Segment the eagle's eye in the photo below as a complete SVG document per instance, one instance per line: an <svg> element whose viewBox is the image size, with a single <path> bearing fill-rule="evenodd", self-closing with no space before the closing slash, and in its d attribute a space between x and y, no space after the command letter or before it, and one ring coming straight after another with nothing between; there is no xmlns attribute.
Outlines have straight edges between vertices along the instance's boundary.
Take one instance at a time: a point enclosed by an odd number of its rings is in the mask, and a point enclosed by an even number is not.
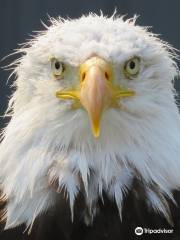
<svg viewBox="0 0 180 240"><path fill-rule="evenodd" d="M64 64L57 59L56 58L52 58L51 61L51 66L52 72L54 76L54 77L59 78L61 75L62 77L63 72L65 71L65 67Z"/></svg>
<svg viewBox="0 0 180 240"><path fill-rule="evenodd" d="M134 57L125 62L124 67L124 73L127 78L131 79L137 76L140 70L140 58L138 57Z"/></svg>

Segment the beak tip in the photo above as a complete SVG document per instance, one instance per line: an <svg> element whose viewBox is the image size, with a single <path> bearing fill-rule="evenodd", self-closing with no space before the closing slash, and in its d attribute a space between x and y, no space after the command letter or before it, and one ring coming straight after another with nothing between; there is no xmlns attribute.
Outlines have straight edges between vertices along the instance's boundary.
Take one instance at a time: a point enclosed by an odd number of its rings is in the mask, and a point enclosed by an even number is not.
<svg viewBox="0 0 180 240"><path fill-rule="evenodd" d="M98 128L94 129L93 130L93 135L95 138L99 138L100 134L100 129Z"/></svg>

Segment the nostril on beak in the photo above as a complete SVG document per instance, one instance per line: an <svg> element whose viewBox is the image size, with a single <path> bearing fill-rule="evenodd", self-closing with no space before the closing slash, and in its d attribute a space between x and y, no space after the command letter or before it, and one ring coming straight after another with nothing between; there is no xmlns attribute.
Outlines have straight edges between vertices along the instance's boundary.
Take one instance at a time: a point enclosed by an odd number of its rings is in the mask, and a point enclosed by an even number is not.
<svg viewBox="0 0 180 240"><path fill-rule="evenodd" d="M83 72L81 81L83 82L85 80L86 74L87 73Z"/></svg>
<svg viewBox="0 0 180 240"><path fill-rule="evenodd" d="M105 77L108 82L109 80L109 75L106 71L105 73Z"/></svg>

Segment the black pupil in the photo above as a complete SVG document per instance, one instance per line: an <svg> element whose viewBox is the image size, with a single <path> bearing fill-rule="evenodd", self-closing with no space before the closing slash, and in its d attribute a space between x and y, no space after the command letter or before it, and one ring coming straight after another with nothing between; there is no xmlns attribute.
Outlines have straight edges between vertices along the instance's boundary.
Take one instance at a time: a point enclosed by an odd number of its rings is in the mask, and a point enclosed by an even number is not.
<svg viewBox="0 0 180 240"><path fill-rule="evenodd" d="M58 71L60 68L60 63L59 62L55 62L55 67Z"/></svg>
<svg viewBox="0 0 180 240"><path fill-rule="evenodd" d="M134 69L135 67L135 62L133 61L131 61L129 65L130 69Z"/></svg>

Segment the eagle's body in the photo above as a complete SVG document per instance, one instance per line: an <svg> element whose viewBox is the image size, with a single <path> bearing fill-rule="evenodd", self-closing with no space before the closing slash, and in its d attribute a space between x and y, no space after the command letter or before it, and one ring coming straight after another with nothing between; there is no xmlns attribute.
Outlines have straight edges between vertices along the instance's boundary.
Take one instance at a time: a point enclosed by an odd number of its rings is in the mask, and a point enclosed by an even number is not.
<svg viewBox="0 0 180 240"><path fill-rule="evenodd" d="M142 191L136 191L136 201L143 195L146 206L149 210L153 209L163 215L169 223L172 223L170 207L168 202L174 202L173 191L179 189L180 183L180 116L175 101L175 92L172 81L177 74L177 68L174 61L175 55L172 48L141 27L136 26L133 19L125 21L121 18L97 16L90 15L76 20L53 20L51 26L21 50L25 54L19 61L15 70L17 77L15 84L16 88L9 105L9 110L12 114L12 119L3 134L3 139L0 146L0 172L2 188L7 200L6 229L25 223L30 231L34 222L40 215L50 211L62 201L66 202L62 209L69 207L70 213L67 220L74 226L79 220L87 228L94 228L99 214L107 214L103 207L99 208L99 202L103 202L104 194L108 203L114 207L113 214L117 218L116 223L123 221L122 211L125 203L125 196L134 191L134 179L142 185ZM75 204L81 194L83 198L83 207L78 210L78 217L74 210ZM64 214L61 209L60 219L64 219Z"/></svg>
<svg viewBox="0 0 180 240"><path fill-rule="evenodd" d="M74 209L74 222L71 221L71 212L66 200L60 194L58 197L58 204L54 206L54 208L48 211L36 219L30 234L25 230L27 226L23 225L18 227L6 230L0 234L0 240L50 240L48 239L72 240L80 239L87 240L113 240L126 239L130 240L141 239L147 239L158 240L162 239L167 240L175 240L179 239L180 233L180 223L179 219L180 213L179 208L171 204L172 217L174 225L173 226L169 225L165 219L159 214L148 209L144 197L142 185L135 181L133 185L133 190L129 191L125 198L123 206L122 215L123 220L120 219L117 207L113 202L109 200L105 194L103 194L104 200L99 199L98 204L98 213L94 219L93 225L87 226L84 220L84 215L86 211L86 208L83 195L79 194L76 199ZM148 229L155 230L163 230L165 229L170 231L170 233L164 234L143 234L142 236L138 236L134 233L137 226ZM175 198L179 206L180 200L179 193L175 193ZM137 192L140 191L141 193L138 197Z"/></svg>

